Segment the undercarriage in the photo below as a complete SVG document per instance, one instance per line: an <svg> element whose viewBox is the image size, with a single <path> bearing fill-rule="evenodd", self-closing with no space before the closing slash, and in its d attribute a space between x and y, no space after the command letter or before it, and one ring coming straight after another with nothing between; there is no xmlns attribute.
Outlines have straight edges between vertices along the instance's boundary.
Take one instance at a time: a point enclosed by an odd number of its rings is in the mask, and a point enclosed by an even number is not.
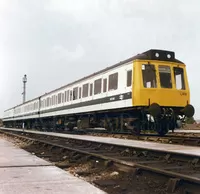
<svg viewBox="0 0 200 194"><path fill-rule="evenodd" d="M89 128L93 128L94 130L97 128L102 128L109 133L117 133L130 132L137 136L142 132L148 131L157 133L162 136L168 133L169 130L173 130L181 127L186 115L187 116L190 116L194 114L193 106L189 105L184 108L185 109L165 107L161 107L157 104L153 104L148 107L137 107L133 109L113 111L101 112L96 112L84 114L74 115L67 116L67 115L41 118L8 122L3 122L6 127L20 128L31 129L35 129L43 131L50 131L61 132L65 130L71 131L76 130L86 130Z"/></svg>

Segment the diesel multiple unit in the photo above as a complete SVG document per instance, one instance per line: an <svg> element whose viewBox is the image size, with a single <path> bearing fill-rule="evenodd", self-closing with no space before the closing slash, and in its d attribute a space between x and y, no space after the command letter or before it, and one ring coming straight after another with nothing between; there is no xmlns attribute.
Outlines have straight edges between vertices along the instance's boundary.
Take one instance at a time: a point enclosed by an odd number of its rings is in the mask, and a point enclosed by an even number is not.
<svg viewBox="0 0 200 194"><path fill-rule="evenodd" d="M194 108L190 103L190 93L185 64L175 58L175 53L170 51L156 50L153 49L140 54L95 73L50 92L5 111L3 122L6 127L27 128L36 128L42 130L61 130L68 129L70 130L91 128L102 127L110 131L119 131L130 130L134 133L139 134L141 130L153 130L162 135L166 134L169 130L174 130L180 122L186 117L192 117L194 114Z"/></svg>

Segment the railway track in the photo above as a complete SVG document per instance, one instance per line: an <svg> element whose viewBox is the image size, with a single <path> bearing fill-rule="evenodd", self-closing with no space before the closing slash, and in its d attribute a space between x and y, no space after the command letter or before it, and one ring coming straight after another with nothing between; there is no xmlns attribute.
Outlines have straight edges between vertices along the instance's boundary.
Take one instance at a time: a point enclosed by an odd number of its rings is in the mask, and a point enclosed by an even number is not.
<svg viewBox="0 0 200 194"><path fill-rule="evenodd" d="M122 139L138 140L145 141L163 143L174 144L181 145L196 146L200 146L200 133L171 133L171 132L167 135L163 136L163 137L153 133L143 133L138 136L134 135L129 132L126 132L110 133L103 130L95 130L91 129L93 130L87 130L67 131L63 132L64 134L85 135L95 136L102 137L110 137ZM33 131L35 130L30 130Z"/></svg>
<svg viewBox="0 0 200 194"><path fill-rule="evenodd" d="M83 139L77 139L51 136L46 134L38 134L26 132L12 131L9 132L1 129L1 132L9 136L16 138L39 145L39 147L46 146L52 150L57 147L62 152L65 150L69 151L71 156L72 154L75 158L75 160L79 160L84 157L91 158L96 160L103 161L109 166L114 166L122 171L132 173L132 179L137 176L150 176L152 180L158 176L164 177L167 180L166 185L166 192L171 193L199 193L200 189L200 180L199 176L200 172L200 158L191 155L179 154L171 152L151 150L147 149L143 149L136 147L131 147L120 145L115 145L108 143L101 143L93 141L87 141ZM100 187L103 186L97 182L93 182Z"/></svg>
<svg viewBox="0 0 200 194"><path fill-rule="evenodd" d="M129 134L117 134L99 133L93 133L91 132L86 135L98 136L105 137L110 137L123 139L127 139L138 140L154 142L165 143L181 145L198 146L200 146L200 136L193 134L193 136L190 136L186 134L185 135L179 134L172 134L164 136L165 137L158 136L154 134L141 134L140 136L136 136Z"/></svg>

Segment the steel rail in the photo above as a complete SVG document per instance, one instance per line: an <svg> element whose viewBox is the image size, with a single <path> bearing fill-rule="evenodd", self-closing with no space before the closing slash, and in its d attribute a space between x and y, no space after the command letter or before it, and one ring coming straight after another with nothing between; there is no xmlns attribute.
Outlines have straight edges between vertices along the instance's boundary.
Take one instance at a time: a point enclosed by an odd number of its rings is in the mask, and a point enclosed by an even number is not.
<svg viewBox="0 0 200 194"><path fill-rule="evenodd" d="M172 180L168 182L172 183L167 186L172 193L177 188L181 181L181 184L185 183L188 184L196 189L200 189L200 178L197 176L192 176L174 171L173 170L174 166L176 170L177 165L173 162L172 170L161 169L164 167L162 165L157 167L151 166L151 161L158 161L158 164L164 160L157 160L150 158L150 161L146 160L146 165L141 163L143 161L128 161L132 159L135 160L135 158L140 159L133 155L128 157L120 155L118 155L119 150L117 149L121 148L121 152L127 149L134 149L138 154L144 153L143 154L145 157L152 156L153 155L159 157L161 156L167 160L172 159L176 161L180 160L180 161L184 160L191 163L196 161L196 167L199 167L199 162L198 164L200 158L194 158L191 156L182 155L181 160L179 154L171 153L163 151L161 155L161 151L153 151L147 150L146 156L145 155L144 150L137 149L135 148L131 148L127 146L119 146L111 144L109 145L111 149L109 151L105 149L101 150L101 145L108 146L108 144L101 143L97 142L97 143L89 141L84 140L74 140L71 138L66 138L62 137L62 138L40 134L33 134L32 132L31 137L26 137L31 134L27 132L24 133L20 132L13 131L15 132L7 132L1 129L1 132L7 135L11 136L30 141L37 142L43 144L49 145L60 148L90 156L101 159L106 161L110 161L114 164L119 164L127 167L133 170L140 171L146 171L157 174L166 176ZM69 145L63 145L63 141L69 143ZM118 159L119 156L123 159ZM100 149L94 149L99 147ZM56 139L57 143L54 142ZM195 167L193 164L192 167ZM116 149L118 150L116 153ZM87 145L90 144L90 146Z"/></svg>

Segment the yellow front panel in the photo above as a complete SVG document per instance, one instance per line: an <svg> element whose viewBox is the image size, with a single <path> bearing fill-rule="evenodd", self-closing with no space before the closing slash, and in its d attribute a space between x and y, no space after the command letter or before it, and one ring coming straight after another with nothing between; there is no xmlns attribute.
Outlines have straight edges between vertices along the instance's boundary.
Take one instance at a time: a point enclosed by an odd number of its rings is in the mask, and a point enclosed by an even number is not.
<svg viewBox="0 0 200 194"><path fill-rule="evenodd" d="M144 61L138 60L134 62L133 89L133 95L132 100L133 106L148 106L153 103L157 103L161 106L166 106L185 107L189 102L190 104L190 95L185 66L184 64L175 63L171 62L163 61ZM155 88L145 88L144 85L143 77L142 72L143 64L150 64L155 65L155 70L154 70L156 78L156 84ZM164 67L168 66L171 72L171 79L170 84L171 84L170 88L162 88L161 85L160 75L159 73L160 69L158 68L166 68ZM176 86L174 74L174 69L172 68L183 68L184 79L185 83L185 89L177 89Z"/></svg>

